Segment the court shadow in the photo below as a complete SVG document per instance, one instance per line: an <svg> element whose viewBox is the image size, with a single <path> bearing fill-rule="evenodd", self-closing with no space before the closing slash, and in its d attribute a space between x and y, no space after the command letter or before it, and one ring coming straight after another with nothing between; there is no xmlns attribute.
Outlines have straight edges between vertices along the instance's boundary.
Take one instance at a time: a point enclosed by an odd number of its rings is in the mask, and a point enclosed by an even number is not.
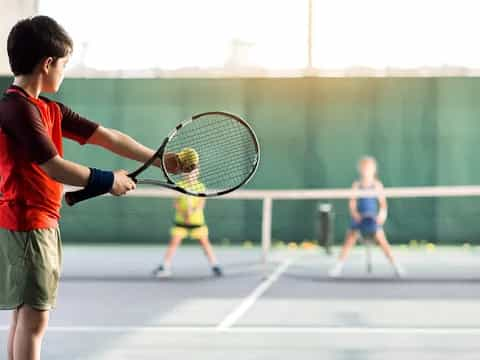
<svg viewBox="0 0 480 360"><path fill-rule="evenodd" d="M180 283L215 282L227 281L232 279L249 278L259 275L259 271L243 270L245 271L238 270L236 271L226 270L223 276L217 277L208 274L204 275L184 274L173 275L167 278L157 278L151 275L110 275L103 276L95 275L66 275L61 278L61 282L121 282L144 283Z"/></svg>
<svg viewBox="0 0 480 360"><path fill-rule="evenodd" d="M480 283L480 277L450 276L407 276L402 278L398 278L392 275L391 276L383 275L371 275L345 276L333 278L326 275L316 275L293 273L287 273L282 276L289 278L311 282L336 283L393 283L450 283L454 284L459 283Z"/></svg>

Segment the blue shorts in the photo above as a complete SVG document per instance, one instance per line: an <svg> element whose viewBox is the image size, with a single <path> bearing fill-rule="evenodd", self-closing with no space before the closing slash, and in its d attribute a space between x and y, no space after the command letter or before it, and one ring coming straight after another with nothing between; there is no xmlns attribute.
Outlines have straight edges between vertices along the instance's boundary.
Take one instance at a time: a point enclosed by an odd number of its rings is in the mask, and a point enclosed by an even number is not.
<svg viewBox="0 0 480 360"><path fill-rule="evenodd" d="M365 217L367 218L363 218L360 222L356 222L355 220L351 219L350 229L352 230L359 231L363 235L368 235L375 234L377 231L382 229L382 226L377 223L375 218L369 217Z"/></svg>

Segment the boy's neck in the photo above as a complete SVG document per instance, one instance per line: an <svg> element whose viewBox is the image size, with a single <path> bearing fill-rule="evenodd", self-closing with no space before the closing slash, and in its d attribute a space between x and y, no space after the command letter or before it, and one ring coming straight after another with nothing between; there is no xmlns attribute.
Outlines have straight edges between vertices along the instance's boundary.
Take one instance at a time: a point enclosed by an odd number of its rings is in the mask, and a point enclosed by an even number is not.
<svg viewBox="0 0 480 360"><path fill-rule="evenodd" d="M38 76L28 75L20 75L22 76L17 76L14 78L13 85L20 87L29 95L32 97L37 98L39 97L42 88L41 81Z"/></svg>

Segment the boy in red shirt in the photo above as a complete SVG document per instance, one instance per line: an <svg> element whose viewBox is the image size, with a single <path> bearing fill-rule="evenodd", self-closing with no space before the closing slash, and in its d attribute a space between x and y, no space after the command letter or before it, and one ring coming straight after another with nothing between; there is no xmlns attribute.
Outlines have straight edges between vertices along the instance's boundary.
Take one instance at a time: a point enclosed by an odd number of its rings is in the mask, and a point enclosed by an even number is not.
<svg viewBox="0 0 480 360"><path fill-rule="evenodd" d="M103 127L82 117L64 105L40 96L41 92L56 93L63 80L65 67L73 49L72 40L62 27L49 17L39 16L19 21L10 31L7 47L10 64L15 79L0 101L0 309L13 311L8 343L8 360L39 360L42 340L48 324L49 312L55 305L61 262L61 243L58 223L63 184L86 187L99 194L109 192L114 195L122 195L135 188L135 184L123 169L113 172L90 168L63 159L62 137L67 137L83 145L87 143L103 147L120 156L143 162L150 158L154 152L121 132Z"/></svg>

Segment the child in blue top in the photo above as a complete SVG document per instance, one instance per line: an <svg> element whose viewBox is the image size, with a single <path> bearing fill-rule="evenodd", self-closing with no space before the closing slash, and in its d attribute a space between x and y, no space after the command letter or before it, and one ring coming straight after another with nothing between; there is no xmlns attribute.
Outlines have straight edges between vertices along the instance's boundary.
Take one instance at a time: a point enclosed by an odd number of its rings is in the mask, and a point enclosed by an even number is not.
<svg viewBox="0 0 480 360"><path fill-rule="evenodd" d="M393 266L397 276L401 277L404 273L403 269L395 260L383 229L383 226L387 218L387 202L385 196L382 195L383 185L377 177L377 165L376 160L372 157L367 156L360 159L358 164L358 168L360 179L352 184L352 188L356 190L376 190L379 195L362 197L358 198L354 197L350 199L349 207L351 218L351 225L347 232L345 242L337 262L333 268L329 271L329 275L333 277L338 277L342 273L346 258L360 236L370 236L377 242Z"/></svg>

